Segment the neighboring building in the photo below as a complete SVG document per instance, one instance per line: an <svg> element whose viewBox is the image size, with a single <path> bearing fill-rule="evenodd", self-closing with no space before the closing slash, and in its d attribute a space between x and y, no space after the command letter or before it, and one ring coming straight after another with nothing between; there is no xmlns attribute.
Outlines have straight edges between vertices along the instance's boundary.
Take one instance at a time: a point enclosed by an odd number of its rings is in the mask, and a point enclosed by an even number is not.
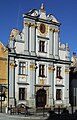
<svg viewBox="0 0 77 120"><path fill-rule="evenodd" d="M1 107L4 107L8 106L8 101L7 99L8 97L7 93L8 89L7 91L8 83L8 51L6 47L0 42L0 102L1 102L0 104L0 108ZM2 98L2 102L1 101L1 100ZM1 105L1 104L2 103L2 106Z"/></svg>
<svg viewBox="0 0 77 120"><path fill-rule="evenodd" d="M73 53L72 59L71 60L72 62L70 68L70 104L74 106L77 106L77 58L76 53Z"/></svg>
<svg viewBox="0 0 77 120"><path fill-rule="evenodd" d="M11 32L8 46L10 50L9 55L9 66L10 64L9 71L9 105L15 105L21 103L23 103L33 107L49 107L56 106L54 107L63 106L69 106L69 72L70 58L70 54L67 42L66 45L60 43L59 40L59 35L60 29L59 31L60 24L55 17L51 14L50 14L46 16L46 12L44 8L44 7L43 3L39 11L35 9L34 9L23 15L24 21L24 26L22 32L18 32L20 31L14 28Z"/></svg>

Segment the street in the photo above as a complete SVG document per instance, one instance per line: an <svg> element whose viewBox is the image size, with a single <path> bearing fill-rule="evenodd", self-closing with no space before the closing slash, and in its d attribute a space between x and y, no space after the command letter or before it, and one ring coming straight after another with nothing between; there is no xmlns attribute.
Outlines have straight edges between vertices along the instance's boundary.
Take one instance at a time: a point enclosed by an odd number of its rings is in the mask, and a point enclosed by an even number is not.
<svg viewBox="0 0 77 120"><path fill-rule="evenodd" d="M34 116L30 116L26 117L28 116L25 117L24 115L12 115L1 113L0 114L0 120L41 120L39 119L44 120L46 120L46 117L39 116L41 117L37 116L36 117Z"/></svg>

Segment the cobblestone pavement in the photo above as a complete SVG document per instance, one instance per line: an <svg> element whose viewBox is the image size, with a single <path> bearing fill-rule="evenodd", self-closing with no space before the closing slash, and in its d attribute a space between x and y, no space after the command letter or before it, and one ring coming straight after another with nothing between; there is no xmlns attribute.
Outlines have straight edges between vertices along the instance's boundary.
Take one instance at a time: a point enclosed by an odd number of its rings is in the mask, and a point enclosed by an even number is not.
<svg viewBox="0 0 77 120"><path fill-rule="evenodd" d="M1 113L0 114L0 120L41 120L39 119L44 120L48 119L46 118L48 117L38 116L26 116L26 117L23 115L12 115Z"/></svg>

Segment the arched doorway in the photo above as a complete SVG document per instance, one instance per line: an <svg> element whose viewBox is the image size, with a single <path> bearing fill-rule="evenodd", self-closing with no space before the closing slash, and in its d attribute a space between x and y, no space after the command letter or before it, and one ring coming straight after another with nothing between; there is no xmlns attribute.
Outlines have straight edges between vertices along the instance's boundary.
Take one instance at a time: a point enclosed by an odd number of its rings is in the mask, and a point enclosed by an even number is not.
<svg viewBox="0 0 77 120"><path fill-rule="evenodd" d="M46 89L45 91L43 87L42 89L39 89L36 93L36 107L45 107L46 103Z"/></svg>

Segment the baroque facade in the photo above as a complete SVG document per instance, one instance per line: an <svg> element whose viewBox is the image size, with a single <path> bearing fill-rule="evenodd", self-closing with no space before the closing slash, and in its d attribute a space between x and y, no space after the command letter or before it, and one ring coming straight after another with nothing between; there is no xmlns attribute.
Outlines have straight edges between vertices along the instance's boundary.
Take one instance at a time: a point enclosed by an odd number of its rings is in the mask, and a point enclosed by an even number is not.
<svg viewBox="0 0 77 120"><path fill-rule="evenodd" d="M8 46L10 51L9 52L9 105L11 105L15 106L16 104L23 103L29 106L34 107L49 107L56 106L54 107L61 106L69 106L69 72L70 58L70 54L68 44L61 44L59 40L59 35L60 31L59 28L61 24L58 21L52 14L46 15L46 12L44 8L44 7L43 3L39 11L35 9L31 10L27 13L23 14L23 29L20 33L18 29L13 29L11 32Z"/></svg>

